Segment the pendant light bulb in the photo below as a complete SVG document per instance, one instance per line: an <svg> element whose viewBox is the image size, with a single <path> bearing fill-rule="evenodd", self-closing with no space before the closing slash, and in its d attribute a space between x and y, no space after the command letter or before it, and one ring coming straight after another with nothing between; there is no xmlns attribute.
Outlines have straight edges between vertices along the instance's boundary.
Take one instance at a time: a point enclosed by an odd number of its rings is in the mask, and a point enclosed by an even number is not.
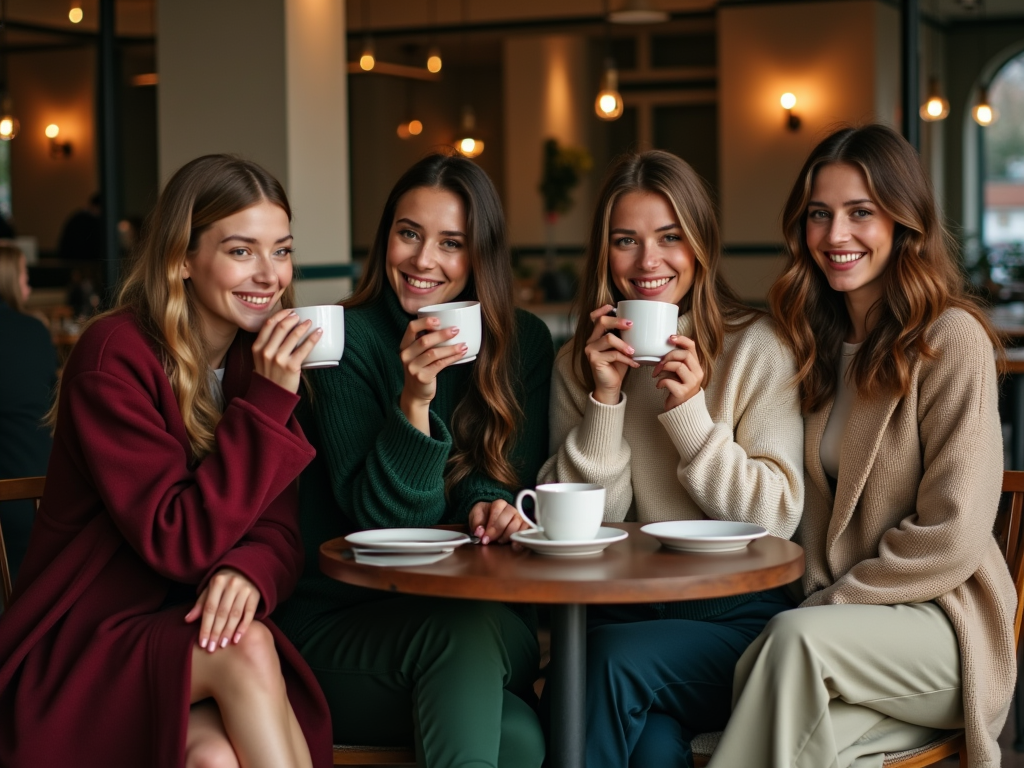
<svg viewBox="0 0 1024 768"><path fill-rule="evenodd" d="M364 40L363 49L359 61L360 68L365 71L372 71L375 65L375 48L373 38L367 34Z"/></svg>
<svg viewBox="0 0 1024 768"><path fill-rule="evenodd" d="M15 138L20 128L20 123L17 118L12 115L11 100L9 96L4 96L2 103L2 108L0 116L0 140L5 141L9 141Z"/></svg>
<svg viewBox="0 0 1024 768"><path fill-rule="evenodd" d="M998 119L998 113L991 105L989 101L987 87L983 87L980 92L978 101L972 110L972 116L977 123L983 127L989 126Z"/></svg>
<svg viewBox="0 0 1024 768"><path fill-rule="evenodd" d="M443 64L440 51L438 47L432 46L428 52L428 56L426 66L429 72L436 74L441 71Z"/></svg>
<svg viewBox="0 0 1024 768"><path fill-rule="evenodd" d="M484 142L480 139L475 137L476 132L475 125L475 114L471 106L467 106L463 108L462 117L462 133L464 137L455 141L455 147L462 155L468 158L474 158L480 155L484 150Z"/></svg>
<svg viewBox="0 0 1024 768"><path fill-rule="evenodd" d="M80 0L72 0L68 15L69 20L74 24L78 24L83 20L84 16Z"/></svg>
<svg viewBox="0 0 1024 768"><path fill-rule="evenodd" d="M618 91L618 78L614 62L609 59L607 62L600 89L595 100L595 112L600 119L607 121L617 120L623 113L623 101L621 95Z"/></svg>
<svg viewBox="0 0 1024 768"><path fill-rule="evenodd" d="M927 122L933 122L945 119L949 114L950 109L949 103L941 94L938 79L934 77L930 79L929 93L929 97L921 107L919 112L921 119Z"/></svg>

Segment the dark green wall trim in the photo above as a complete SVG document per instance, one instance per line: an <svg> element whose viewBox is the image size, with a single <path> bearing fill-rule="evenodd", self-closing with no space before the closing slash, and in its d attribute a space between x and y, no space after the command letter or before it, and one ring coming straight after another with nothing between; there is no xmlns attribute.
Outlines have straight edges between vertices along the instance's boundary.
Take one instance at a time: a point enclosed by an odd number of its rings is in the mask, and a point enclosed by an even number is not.
<svg viewBox="0 0 1024 768"><path fill-rule="evenodd" d="M296 278L302 280L340 278L353 277L355 273L353 264L311 264L307 265L296 265Z"/></svg>
<svg viewBox="0 0 1024 768"><path fill-rule="evenodd" d="M784 245L780 243L773 244L748 244L724 245L722 251L724 256L757 256L774 257L784 253L785 249Z"/></svg>

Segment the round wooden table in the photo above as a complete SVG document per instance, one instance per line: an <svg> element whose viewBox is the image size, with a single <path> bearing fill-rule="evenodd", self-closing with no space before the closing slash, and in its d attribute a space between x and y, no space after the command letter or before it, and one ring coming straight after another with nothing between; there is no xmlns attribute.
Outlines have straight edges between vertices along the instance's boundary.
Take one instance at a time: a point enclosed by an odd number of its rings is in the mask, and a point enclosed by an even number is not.
<svg viewBox="0 0 1024 768"><path fill-rule="evenodd" d="M599 555L576 558L543 556L505 546L461 546L450 557L429 566L381 567L356 563L344 538L328 541L320 547L320 568L327 575L345 583L406 594L510 602L552 604L551 657L547 684L551 686L552 720L549 765L567 768L584 768L585 725L586 604L667 602L729 596L774 588L797 580L804 572L803 549L795 543L769 536L755 541L743 551L717 554L689 554L665 550L655 538L641 532L639 523L610 524L631 534Z"/></svg>

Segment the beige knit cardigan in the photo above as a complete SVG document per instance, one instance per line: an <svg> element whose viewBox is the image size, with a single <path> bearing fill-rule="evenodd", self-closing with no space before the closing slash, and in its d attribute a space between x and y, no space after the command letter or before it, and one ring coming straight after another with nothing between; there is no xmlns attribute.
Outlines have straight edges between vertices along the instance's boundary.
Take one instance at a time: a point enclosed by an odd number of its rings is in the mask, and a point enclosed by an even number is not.
<svg viewBox="0 0 1024 768"><path fill-rule="evenodd" d="M837 489L834 499L819 458L819 446L833 403L806 417L805 430L806 505L796 539L806 549L803 607L830 604L899 604L934 600L948 615L959 641L969 764L974 768L999 768L1000 754L996 740L1006 716L1016 679L1013 623L1016 601L1014 585L992 534L1001 486L1003 457L992 344L978 322L963 310L948 310L928 329L926 340L939 357L914 364L910 392L905 398L856 399L844 433Z"/></svg>
<svg viewBox="0 0 1024 768"><path fill-rule="evenodd" d="M755 523L788 540L797 528L803 504L803 426L796 389L792 382L795 372L793 358L774 333L770 319L762 317L743 330L727 333L710 384L684 403L665 413L666 390L656 389L650 364L627 372L619 405L599 404L572 376L571 342L562 349L556 359L551 392L550 422L551 456L539 472L539 482L592 482L606 486L606 521L634 520L644 522L711 518ZM690 313L679 318L678 333L690 336L693 330Z"/></svg>

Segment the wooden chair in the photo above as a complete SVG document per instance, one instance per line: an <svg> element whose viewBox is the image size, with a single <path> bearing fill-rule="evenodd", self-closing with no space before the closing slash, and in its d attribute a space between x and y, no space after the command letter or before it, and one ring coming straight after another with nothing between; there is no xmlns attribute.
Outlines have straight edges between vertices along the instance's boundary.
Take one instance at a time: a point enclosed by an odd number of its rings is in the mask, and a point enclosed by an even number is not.
<svg viewBox="0 0 1024 768"><path fill-rule="evenodd" d="M0 480L0 502L30 500L34 501L36 509L43 494L45 483L45 477L32 477ZM7 558L5 542L3 536L2 526L0 526L0 579L2 587L3 608L7 608L10 602L12 590L12 582L9 563Z"/></svg>
<svg viewBox="0 0 1024 768"><path fill-rule="evenodd" d="M414 751L411 747L407 748L335 745L333 756L333 765L364 766L378 765L395 766L417 765Z"/></svg>
<svg viewBox="0 0 1024 768"><path fill-rule="evenodd" d="M1002 501L995 525L995 536L1007 563L1016 588L1018 600L1014 624L1015 648L1019 643L1024 605L1024 529L1022 525L1022 511L1024 507L1024 471L1004 471L1002 491L1010 497ZM933 765L951 756L958 755L961 768L967 768L966 742L963 731L945 732L930 743L911 750L886 754L883 764L886 768L922 768ZM721 732L699 734L691 743L695 765L699 768L706 765L721 736Z"/></svg>

